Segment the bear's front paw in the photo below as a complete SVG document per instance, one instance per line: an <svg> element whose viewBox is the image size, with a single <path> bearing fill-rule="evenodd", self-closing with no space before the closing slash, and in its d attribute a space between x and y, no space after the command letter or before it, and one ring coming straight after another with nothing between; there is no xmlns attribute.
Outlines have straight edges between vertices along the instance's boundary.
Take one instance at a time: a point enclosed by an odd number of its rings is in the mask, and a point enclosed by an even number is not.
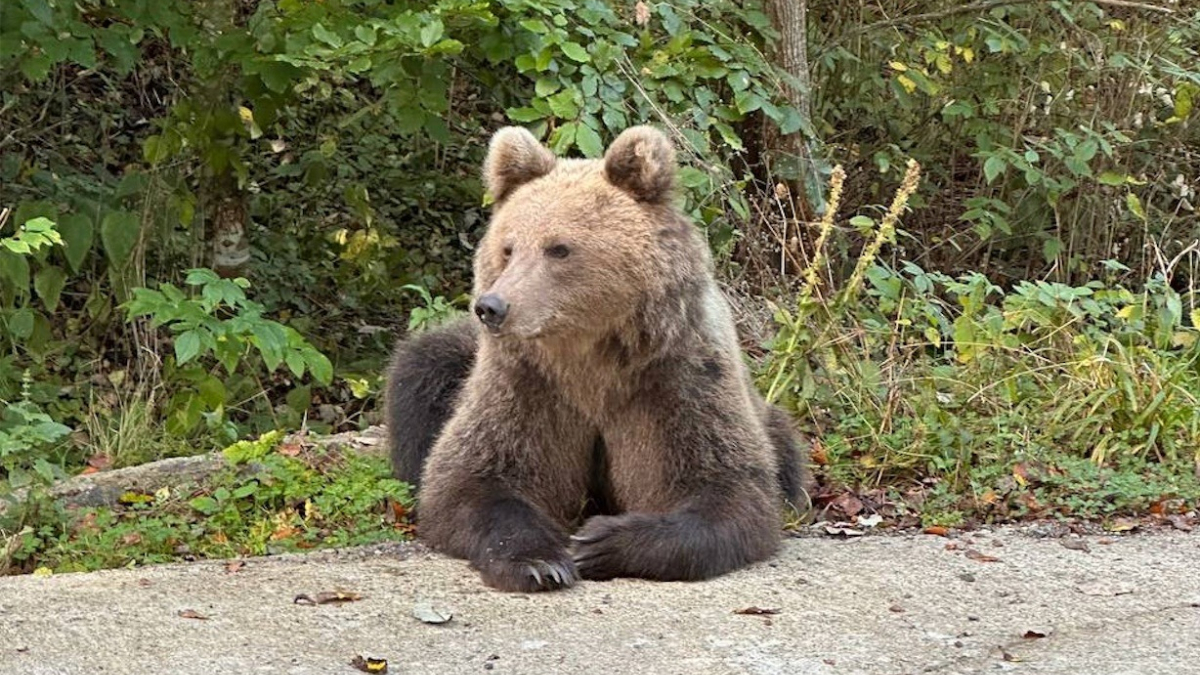
<svg viewBox="0 0 1200 675"><path fill-rule="evenodd" d="M532 592L557 590L573 586L580 578L575 564L564 550L556 557L549 559L493 559L475 562L474 565L479 572L484 583L499 590L510 592Z"/></svg>
<svg viewBox="0 0 1200 675"><path fill-rule="evenodd" d="M621 576L639 576L630 566L636 555L637 533L643 526L635 516L627 514L620 516L593 516L570 538L573 543L574 561L582 578L594 580L606 580Z"/></svg>

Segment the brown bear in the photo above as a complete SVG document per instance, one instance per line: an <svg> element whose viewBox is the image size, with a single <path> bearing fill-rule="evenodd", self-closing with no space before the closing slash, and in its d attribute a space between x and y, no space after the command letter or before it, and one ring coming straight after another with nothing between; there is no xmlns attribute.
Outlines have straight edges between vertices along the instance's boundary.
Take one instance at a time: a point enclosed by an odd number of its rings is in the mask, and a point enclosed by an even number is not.
<svg viewBox="0 0 1200 675"><path fill-rule="evenodd" d="M418 536L438 550L470 561L488 585L513 592L569 587L579 579L638 578L697 581L770 557L779 543L784 499L803 510L808 507L806 461L784 412L768 405L754 389L742 357L729 308L716 284L706 240L673 203L676 162L670 140L650 127L634 127L619 135L601 160L558 159L523 128L500 129L491 140L483 178L496 201L491 221L474 257L473 319L458 321L397 344L385 393L394 467L399 478L419 485Z"/></svg>

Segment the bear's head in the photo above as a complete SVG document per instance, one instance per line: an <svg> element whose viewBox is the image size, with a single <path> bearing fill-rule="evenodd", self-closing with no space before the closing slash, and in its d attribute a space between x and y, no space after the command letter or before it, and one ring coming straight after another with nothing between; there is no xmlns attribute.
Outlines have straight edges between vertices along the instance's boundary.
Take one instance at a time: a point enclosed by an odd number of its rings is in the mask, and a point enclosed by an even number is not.
<svg viewBox="0 0 1200 675"><path fill-rule="evenodd" d="M502 128L491 140L483 177L496 202L489 227L475 254L474 312L491 334L525 340L552 336L572 339L603 335L629 323L636 313L690 279L708 263L707 250L697 232L672 202L676 165L672 144L661 132L643 125L623 132L599 160L558 159L523 127Z"/></svg>

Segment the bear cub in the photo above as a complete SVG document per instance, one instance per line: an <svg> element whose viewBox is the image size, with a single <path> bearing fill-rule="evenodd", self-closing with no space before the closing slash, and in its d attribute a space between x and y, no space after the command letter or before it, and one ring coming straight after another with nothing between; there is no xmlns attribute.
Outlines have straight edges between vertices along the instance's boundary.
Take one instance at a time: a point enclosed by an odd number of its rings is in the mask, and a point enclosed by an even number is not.
<svg viewBox="0 0 1200 675"><path fill-rule="evenodd" d="M769 557L779 545L784 501L803 511L809 506L806 458L785 415L756 393L742 358L731 313L715 282L707 242L673 202L676 160L670 140L652 127L634 127L619 135L600 160L558 159L523 128L509 127L493 135L485 162L484 181L496 200L491 221L474 257L473 315L398 343L388 375L386 408L396 477L419 486L419 536L436 550L469 560L487 585L507 591L551 590L570 586L578 580L635 577L659 580L705 579Z"/></svg>

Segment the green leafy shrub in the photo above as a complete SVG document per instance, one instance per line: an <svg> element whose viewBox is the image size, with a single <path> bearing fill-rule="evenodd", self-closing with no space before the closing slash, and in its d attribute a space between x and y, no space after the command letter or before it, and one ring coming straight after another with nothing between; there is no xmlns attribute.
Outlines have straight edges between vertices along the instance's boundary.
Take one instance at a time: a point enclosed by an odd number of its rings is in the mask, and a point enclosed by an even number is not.
<svg viewBox="0 0 1200 675"><path fill-rule="evenodd" d="M0 335L0 347L36 353L43 352L49 337L49 320L34 304L35 293L47 312L54 312L58 306L65 282L65 273L58 267L46 263L50 250L63 245L63 239L54 222L47 218L39 216L24 221L12 236L0 238L0 321L5 329ZM9 213L7 209L0 217L0 228L4 225ZM30 269L33 261L36 271Z"/></svg>
<svg viewBox="0 0 1200 675"><path fill-rule="evenodd" d="M1174 256L1200 233L1192 207L1200 163L1189 149L1198 141L1195 100L1200 92L1200 10L1185 5L1127 9L1089 2L1005 3L976 9L962 3L932 2L914 14L906 3L891 0L878 3L809 2L815 116L836 155L853 159L852 201L876 199L909 155L926 165L928 185L907 223L914 245L909 256L924 266L954 273L986 267L997 281L1046 276L1067 283L1087 283L1101 259L1115 258L1137 271L1133 278L1149 278L1157 260L1143 253L1156 245Z"/></svg>
<svg viewBox="0 0 1200 675"><path fill-rule="evenodd" d="M174 362L167 372L168 378L175 373L185 385L169 405L168 427L184 434L194 428L206 411L222 414L231 394L224 382L209 369L184 368L192 360L217 364L231 377L248 370L257 372L259 366L272 374L283 364L297 380L309 373L319 383L328 385L332 379L332 363L294 329L264 317L264 307L246 297L245 291L250 285L246 279L223 279L207 268L190 270L185 283L199 291L197 297L188 297L180 288L168 283L160 284L158 290L139 288L133 289L133 298L124 306L129 318L149 317L151 328L166 327L173 335ZM244 366L251 355L257 358Z"/></svg>
<svg viewBox="0 0 1200 675"><path fill-rule="evenodd" d="M56 422L29 401L20 401L13 403L5 403L0 413L0 465L10 490L27 486L36 479L48 483L58 475L55 465L48 461L49 451L58 446L71 432L70 428Z"/></svg>
<svg viewBox="0 0 1200 675"><path fill-rule="evenodd" d="M178 486L150 494L132 492L122 496L120 505L41 517L21 538L11 563L22 571L45 566L56 571L80 571L196 558L218 558L366 544L408 538L412 529L404 514L411 504L408 487L392 478L385 459L282 442L282 433L269 433L254 441L240 442L224 450L230 466L200 486Z"/></svg>
<svg viewBox="0 0 1200 675"><path fill-rule="evenodd" d="M423 306L415 307L410 313L407 330L411 332L420 330L446 321L462 313L458 306L462 305L469 301L468 296L461 296L452 301L440 296L434 297L427 288L415 285L407 285L402 288L418 293L422 300Z"/></svg>

